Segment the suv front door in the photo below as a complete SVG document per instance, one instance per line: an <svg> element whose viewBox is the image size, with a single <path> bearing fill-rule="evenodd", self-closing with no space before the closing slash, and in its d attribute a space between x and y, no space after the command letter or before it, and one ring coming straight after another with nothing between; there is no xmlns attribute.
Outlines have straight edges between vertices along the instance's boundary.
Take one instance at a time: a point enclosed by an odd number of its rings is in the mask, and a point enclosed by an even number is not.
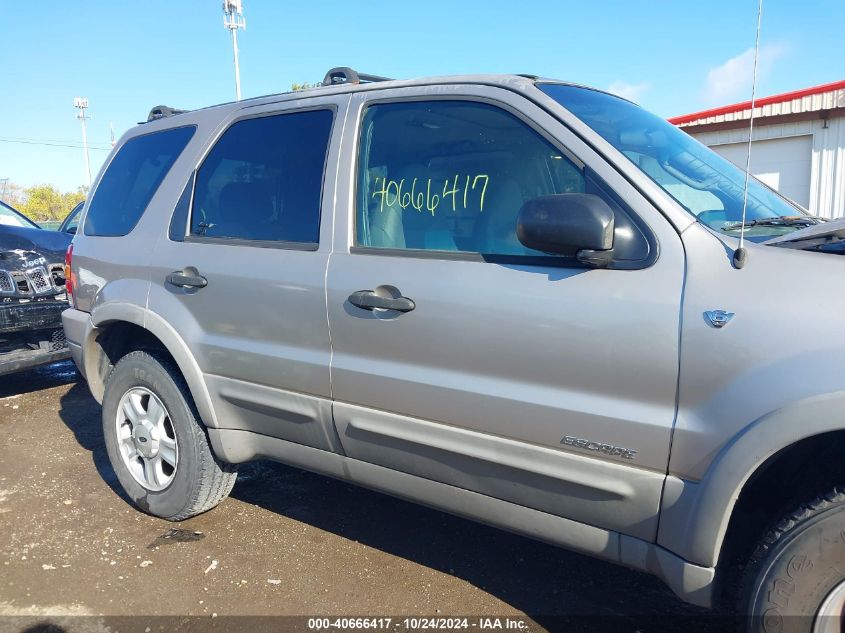
<svg viewBox="0 0 845 633"><path fill-rule="evenodd" d="M661 490L667 466L677 384L679 316L684 257L679 236L662 216L592 150L554 118L517 94L490 86L439 86L436 94L422 87L354 94L350 103L338 190L338 210L348 204L349 214L337 213L335 244L327 275L328 312L333 346L332 371L335 422L344 451L352 457L647 540L654 538ZM542 195L581 192L599 194L616 212L617 262L614 269L592 270L524 248L516 237L516 214L524 201Z"/></svg>

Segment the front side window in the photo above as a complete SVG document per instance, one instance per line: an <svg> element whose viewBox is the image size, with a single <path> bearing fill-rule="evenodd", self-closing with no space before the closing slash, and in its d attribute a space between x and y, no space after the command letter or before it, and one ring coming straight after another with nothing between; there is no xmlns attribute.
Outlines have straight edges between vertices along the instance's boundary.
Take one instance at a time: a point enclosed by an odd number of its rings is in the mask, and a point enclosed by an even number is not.
<svg viewBox="0 0 845 633"><path fill-rule="evenodd" d="M437 100L370 105L365 112L360 140L356 213L356 246L390 249L407 249L475 253L494 256L547 256L526 247L517 239L517 219L523 203L539 196L568 193L600 193L598 185L589 172L520 119L501 108L485 103L467 101ZM645 238L622 248L617 256L622 259L642 259L648 248ZM643 237L623 213L617 213L618 230ZM619 206L608 200L615 211Z"/></svg>
<svg viewBox="0 0 845 633"><path fill-rule="evenodd" d="M84 234L96 236L126 236L136 225L162 181L195 132L195 126L185 126L137 136L127 141L117 152L102 178L95 192L85 219Z"/></svg>
<svg viewBox="0 0 845 633"><path fill-rule="evenodd" d="M699 221L724 234L738 236L742 225L743 207L746 206L746 238L762 241L817 222L796 205L790 202L752 176L748 178L747 201L744 194L745 172L665 120L621 98L598 91L565 84L544 83L537 86L590 127L612 145Z"/></svg>
<svg viewBox="0 0 845 633"><path fill-rule="evenodd" d="M326 157L333 118L331 110L313 110L247 119L234 123L219 139L197 172L191 219L191 235L202 237L318 244L322 184Z"/></svg>

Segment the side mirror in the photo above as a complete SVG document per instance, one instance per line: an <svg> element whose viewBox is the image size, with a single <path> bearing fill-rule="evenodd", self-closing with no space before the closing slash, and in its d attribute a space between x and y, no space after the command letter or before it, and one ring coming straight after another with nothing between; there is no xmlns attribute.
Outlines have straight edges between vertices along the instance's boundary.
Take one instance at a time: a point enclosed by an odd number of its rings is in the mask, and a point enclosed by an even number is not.
<svg viewBox="0 0 845 633"><path fill-rule="evenodd" d="M517 235L521 243L526 247L548 253L573 257L583 264L595 267L605 267L612 263L615 215L613 211L601 197L591 194L574 193L543 196L527 201L520 210L518 218Z"/></svg>
<svg viewBox="0 0 845 633"><path fill-rule="evenodd" d="M72 226L68 228L67 228L65 232L69 234L75 235L77 232L77 228L76 226Z"/></svg>

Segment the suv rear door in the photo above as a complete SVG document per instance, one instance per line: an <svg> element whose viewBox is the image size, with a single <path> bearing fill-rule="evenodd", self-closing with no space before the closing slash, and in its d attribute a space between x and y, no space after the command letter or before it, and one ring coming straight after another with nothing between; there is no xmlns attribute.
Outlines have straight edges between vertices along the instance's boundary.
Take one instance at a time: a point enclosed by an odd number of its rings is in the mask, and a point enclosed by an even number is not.
<svg viewBox="0 0 845 633"><path fill-rule="evenodd" d="M679 236L659 212L584 143L550 115L513 92L493 87L456 85L371 91L353 96L346 128L351 136L342 153L337 203L350 211L337 214L335 245L327 276L328 311L333 345L332 376L335 421L343 448L349 456L644 539L654 538L675 410L680 302L685 260ZM616 212L617 269L589 270L564 259L527 251L516 238L516 214L525 199L568 191L599 194ZM368 301L399 309L367 308Z"/></svg>
<svg viewBox="0 0 845 633"><path fill-rule="evenodd" d="M238 110L224 122L216 139L198 160L175 210L168 235L159 240L153 260L150 308L176 327L189 346L205 378L220 428L247 430L328 450L337 448L331 423L329 366L330 348L325 302L324 278L331 245L334 182L336 158L348 97L340 96L291 101Z"/></svg>

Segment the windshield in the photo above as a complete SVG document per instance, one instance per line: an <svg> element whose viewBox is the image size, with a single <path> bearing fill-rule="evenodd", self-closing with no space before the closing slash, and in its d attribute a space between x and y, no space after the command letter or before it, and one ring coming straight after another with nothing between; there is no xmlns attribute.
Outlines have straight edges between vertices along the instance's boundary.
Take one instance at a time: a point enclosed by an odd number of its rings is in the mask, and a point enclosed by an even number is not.
<svg viewBox="0 0 845 633"><path fill-rule="evenodd" d="M599 91L568 85L544 83L537 86L593 129L622 153L645 174L701 222L724 234L738 236L741 229L745 172L667 121L623 99ZM746 217L746 238L758 241L791 232L817 222L800 207L784 198L752 176L748 180L748 193Z"/></svg>
<svg viewBox="0 0 845 633"><path fill-rule="evenodd" d="M0 202L0 225L5 225L9 226L35 228L40 228L39 226L1 201Z"/></svg>

